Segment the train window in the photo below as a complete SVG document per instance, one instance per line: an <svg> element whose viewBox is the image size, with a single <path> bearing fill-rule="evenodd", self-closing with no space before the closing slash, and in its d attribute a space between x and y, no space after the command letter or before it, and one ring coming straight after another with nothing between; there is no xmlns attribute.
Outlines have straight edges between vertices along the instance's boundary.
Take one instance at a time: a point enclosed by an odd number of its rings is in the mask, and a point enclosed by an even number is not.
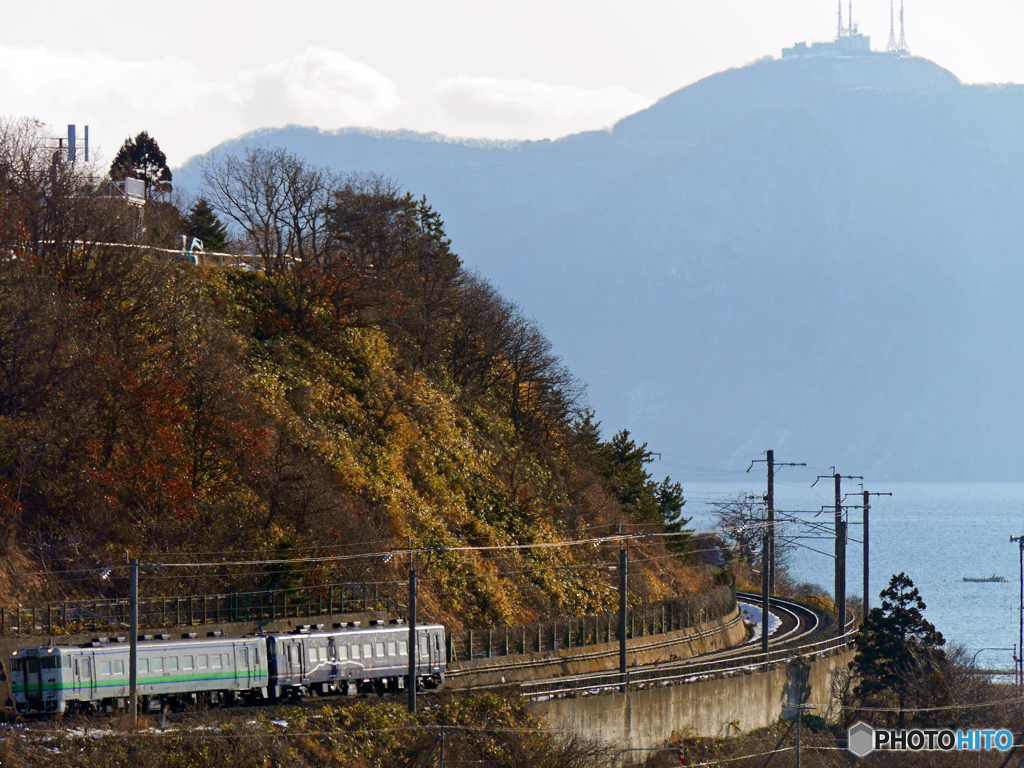
<svg viewBox="0 0 1024 768"><path fill-rule="evenodd" d="M295 645L288 645L288 659L291 664L297 663L297 649Z"/></svg>
<svg viewBox="0 0 1024 768"><path fill-rule="evenodd" d="M152 661L152 671L156 674L162 674L164 669L164 659L161 657L155 657Z"/></svg>
<svg viewBox="0 0 1024 768"><path fill-rule="evenodd" d="M39 670L39 662L37 658L28 658L26 661L27 669L28 673L33 674L38 674Z"/></svg>
<svg viewBox="0 0 1024 768"><path fill-rule="evenodd" d="M207 669L209 665L209 660L207 654L200 654L198 657L198 669Z"/></svg>
<svg viewBox="0 0 1024 768"><path fill-rule="evenodd" d="M387 656L392 657L396 655L396 644L393 640L387 643Z"/></svg>
<svg viewBox="0 0 1024 768"><path fill-rule="evenodd" d="M362 650L363 658L368 659L372 658L372 649L370 643L364 643L362 646Z"/></svg>
<svg viewBox="0 0 1024 768"><path fill-rule="evenodd" d="M247 649L243 648L238 650L238 668L243 669L248 669L248 653Z"/></svg>
<svg viewBox="0 0 1024 768"><path fill-rule="evenodd" d="M408 656L408 649L407 642L403 640L399 642L399 656Z"/></svg>
<svg viewBox="0 0 1024 768"><path fill-rule="evenodd" d="M115 660L113 663L113 671L115 675L124 675L124 660Z"/></svg>
<svg viewBox="0 0 1024 768"><path fill-rule="evenodd" d="M140 673L149 673L149 660L144 658L139 658L137 661L137 671Z"/></svg>
<svg viewBox="0 0 1024 768"><path fill-rule="evenodd" d="M434 635L435 654L440 658L440 640L439 635Z"/></svg>
<svg viewBox="0 0 1024 768"><path fill-rule="evenodd" d="M257 669L260 663L260 658L259 649L258 647L254 649L254 664Z"/></svg>
<svg viewBox="0 0 1024 768"><path fill-rule="evenodd" d="M421 636L419 639L419 652L421 656L427 656L429 650L427 637Z"/></svg>
<svg viewBox="0 0 1024 768"><path fill-rule="evenodd" d="M338 646L336 650L338 660L347 660L348 652L347 646Z"/></svg>
<svg viewBox="0 0 1024 768"><path fill-rule="evenodd" d="M100 666L99 674L102 676L109 676L111 673L111 661L101 661Z"/></svg>
<svg viewBox="0 0 1024 768"><path fill-rule="evenodd" d="M172 656L167 658L167 668L168 672L174 672L178 670L178 657Z"/></svg>
<svg viewBox="0 0 1024 768"><path fill-rule="evenodd" d="M92 678L91 661L87 658L83 659L82 676L86 678Z"/></svg>
<svg viewBox="0 0 1024 768"><path fill-rule="evenodd" d="M331 645L328 649L328 656L329 660L334 661L336 658L336 653L335 646Z"/></svg>
<svg viewBox="0 0 1024 768"><path fill-rule="evenodd" d="M216 669L220 669L222 665L221 654L213 654L211 658L212 664L212 668Z"/></svg>
<svg viewBox="0 0 1024 768"><path fill-rule="evenodd" d="M376 659L377 658L384 658L384 644L381 642L377 642L374 649Z"/></svg>
<svg viewBox="0 0 1024 768"><path fill-rule="evenodd" d="M70 656L66 656L65 658L64 656L64 665L67 669L71 667L71 658Z"/></svg>
<svg viewBox="0 0 1024 768"><path fill-rule="evenodd" d="M192 655L186 655L182 657L182 669L187 670L192 670L194 662Z"/></svg>
<svg viewBox="0 0 1024 768"><path fill-rule="evenodd" d="M50 656L48 657L44 657L41 661L41 665L43 669L54 669L58 667L58 659L54 657Z"/></svg>
<svg viewBox="0 0 1024 768"><path fill-rule="evenodd" d="M357 660L360 658L359 647L358 645L353 645L351 648L351 657L353 660Z"/></svg>

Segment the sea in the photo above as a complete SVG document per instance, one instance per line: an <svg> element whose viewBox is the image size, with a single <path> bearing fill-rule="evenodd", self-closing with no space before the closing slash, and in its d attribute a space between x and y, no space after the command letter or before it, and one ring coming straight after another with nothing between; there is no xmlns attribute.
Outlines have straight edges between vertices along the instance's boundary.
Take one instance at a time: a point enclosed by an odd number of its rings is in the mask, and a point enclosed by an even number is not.
<svg viewBox="0 0 1024 768"><path fill-rule="evenodd" d="M963 645L984 669L1012 670L1014 647L1020 644L1021 588L1021 547L1009 537L1024 535L1024 483L934 483L874 482L869 490L893 494L870 497L869 591L872 608L880 605L879 593L887 586L892 575L903 572L912 579L926 605L924 616L943 634L948 644ZM775 483L775 506L781 519L792 518L783 534L793 542L789 571L796 580L815 584L832 593L835 585L834 542L830 530L821 530L820 523L832 528L834 520L834 481L828 477L815 485L780 482ZM699 530L714 530L714 504L745 493L763 497L766 483L752 478L750 482L684 482L685 514L692 517L689 527ZM863 563L862 488L858 480L844 480L843 492L848 511L847 595L863 595ZM964 582L964 578L992 577L1003 576L1007 582Z"/></svg>

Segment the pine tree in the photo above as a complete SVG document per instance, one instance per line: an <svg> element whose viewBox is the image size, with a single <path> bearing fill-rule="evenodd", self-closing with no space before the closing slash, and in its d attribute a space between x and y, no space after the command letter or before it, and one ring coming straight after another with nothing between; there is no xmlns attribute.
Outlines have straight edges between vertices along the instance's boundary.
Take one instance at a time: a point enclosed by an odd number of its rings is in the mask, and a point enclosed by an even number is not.
<svg viewBox="0 0 1024 768"><path fill-rule="evenodd" d="M856 697L866 704L881 703L895 703L898 710L898 725L904 725L904 709L917 703L933 684L936 671L946 664L946 657L940 646L945 644L944 638L922 614L926 606L913 582L905 573L893 575L887 588L879 594L883 601L880 608L873 608L859 630L855 640L854 671L860 681L854 690Z"/></svg>
<svg viewBox="0 0 1024 768"><path fill-rule="evenodd" d="M219 219L205 198L200 198L191 208L185 222L187 239L198 238L202 241L205 251L221 251L225 246L228 240L226 227Z"/></svg>
<svg viewBox="0 0 1024 768"><path fill-rule="evenodd" d="M637 522L661 525L666 533L685 534L684 527L691 519L682 517L681 511L685 503L682 486L666 477L659 483L654 480L644 467L654 457L645 444L637 446L627 430L620 430L610 442L602 445L602 457L592 465L601 467L612 491L622 505ZM688 547L689 535L670 536L668 547L675 551L683 551Z"/></svg>
<svg viewBox="0 0 1024 768"><path fill-rule="evenodd" d="M110 178L115 181L122 181L126 178L135 178L145 181L147 198L169 193L171 189L172 173L167 165L166 156L157 143L146 131L142 131L135 138L125 140L114 159L109 172Z"/></svg>

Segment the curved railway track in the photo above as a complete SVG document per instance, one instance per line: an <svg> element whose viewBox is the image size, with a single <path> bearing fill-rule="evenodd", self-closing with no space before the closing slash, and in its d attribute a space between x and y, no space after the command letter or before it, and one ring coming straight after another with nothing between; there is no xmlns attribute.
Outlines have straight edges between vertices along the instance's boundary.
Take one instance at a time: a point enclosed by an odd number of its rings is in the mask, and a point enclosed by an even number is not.
<svg viewBox="0 0 1024 768"><path fill-rule="evenodd" d="M798 657L832 654L846 646L856 628L853 617L849 616L844 633L840 636L829 637L831 623L826 615L795 601L772 597L770 604L771 612L782 615L784 623L781 631L770 637L768 654L751 646L761 638L754 638L734 648L708 653L686 660L629 668L625 685L630 690L677 684L708 677L748 673L757 669L788 662ZM525 697L533 699L588 695L622 690L624 684L620 671L567 676L520 683L519 690ZM760 595L737 593L738 601L760 601Z"/></svg>

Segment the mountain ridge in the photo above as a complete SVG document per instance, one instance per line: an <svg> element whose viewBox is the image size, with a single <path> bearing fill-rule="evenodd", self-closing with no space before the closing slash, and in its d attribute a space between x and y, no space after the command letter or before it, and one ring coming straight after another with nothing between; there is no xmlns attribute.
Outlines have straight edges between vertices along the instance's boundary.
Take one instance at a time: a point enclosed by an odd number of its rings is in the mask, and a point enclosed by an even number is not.
<svg viewBox="0 0 1024 768"><path fill-rule="evenodd" d="M791 57L720 72L674 93L611 127L544 142L512 143L500 149L351 133L296 141L294 128L259 134L261 143L276 142L321 165L389 175L416 194L426 194L447 223L456 251L539 319L569 367L583 378L609 433L623 426L643 435L654 450L691 455L745 455L772 448L821 464L898 479L1012 480L1023 457L1013 437L1024 429L1024 411L1014 391L1024 360L1015 332L1024 319L1013 289L1024 274L1017 252L1024 233L1019 215L1024 199L1017 180L1024 176L1024 87L964 84L933 61L880 55L865 57ZM175 180L195 187L198 162L176 171Z"/></svg>

